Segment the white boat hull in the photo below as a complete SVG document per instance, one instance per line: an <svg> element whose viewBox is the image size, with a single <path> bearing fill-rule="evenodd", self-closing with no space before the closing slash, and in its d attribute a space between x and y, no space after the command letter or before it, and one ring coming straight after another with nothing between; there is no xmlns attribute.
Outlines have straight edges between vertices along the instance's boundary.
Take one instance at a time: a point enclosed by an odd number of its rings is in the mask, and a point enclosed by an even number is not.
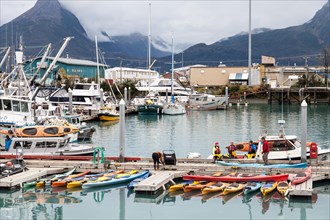
<svg viewBox="0 0 330 220"><path fill-rule="evenodd" d="M173 103L169 102L171 103L165 103L163 109L163 114L170 115L181 115L186 113L186 110L184 106L179 103Z"/></svg>

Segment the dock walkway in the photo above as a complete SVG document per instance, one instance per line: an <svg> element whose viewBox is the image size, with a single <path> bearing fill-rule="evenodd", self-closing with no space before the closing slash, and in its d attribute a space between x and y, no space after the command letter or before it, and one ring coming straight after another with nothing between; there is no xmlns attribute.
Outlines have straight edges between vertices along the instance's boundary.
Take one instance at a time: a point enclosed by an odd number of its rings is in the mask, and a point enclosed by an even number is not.
<svg viewBox="0 0 330 220"><path fill-rule="evenodd" d="M183 171L153 171L151 176L137 184L135 187L134 191L136 192L153 193L154 193L160 190L160 189L164 189L165 191L165 184L170 183L168 182L173 182L173 179L180 177L187 172Z"/></svg>
<svg viewBox="0 0 330 220"><path fill-rule="evenodd" d="M12 188L23 185L22 184L22 183L32 181L44 176L53 174L58 173L64 172L65 168L29 168L28 170L11 176L6 177L1 179L0 184L0 188Z"/></svg>

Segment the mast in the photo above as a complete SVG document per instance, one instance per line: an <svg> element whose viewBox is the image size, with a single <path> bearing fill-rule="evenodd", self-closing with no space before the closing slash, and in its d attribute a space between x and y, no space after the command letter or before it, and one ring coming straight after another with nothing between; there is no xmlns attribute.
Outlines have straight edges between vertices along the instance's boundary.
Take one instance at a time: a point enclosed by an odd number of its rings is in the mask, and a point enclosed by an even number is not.
<svg viewBox="0 0 330 220"><path fill-rule="evenodd" d="M171 80L171 90L172 102L174 102L173 86L173 82L174 68L174 37L172 32L172 65Z"/></svg>
<svg viewBox="0 0 330 220"><path fill-rule="evenodd" d="M251 61L252 63L251 58L251 49L252 51L251 46L252 42L251 37L251 0L249 0L249 27L248 48L248 68L249 74L248 72L249 77L248 84L251 85Z"/></svg>
<svg viewBox="0 0 330 220"><path fill-rule="evenodd" d="M96 54L97 70L97 75L98 89L100 93L100 78L99 63L99 58L98 54L99 56L98 49L98 44L97 37L95 34L95 44Z"/></svg>
<svg viewBox="0 0 330 220"><path fill-rule="evenodd" d="M149 3L149 18L148 33L148 69L150 69L151 59L151 3Z"/></svg>

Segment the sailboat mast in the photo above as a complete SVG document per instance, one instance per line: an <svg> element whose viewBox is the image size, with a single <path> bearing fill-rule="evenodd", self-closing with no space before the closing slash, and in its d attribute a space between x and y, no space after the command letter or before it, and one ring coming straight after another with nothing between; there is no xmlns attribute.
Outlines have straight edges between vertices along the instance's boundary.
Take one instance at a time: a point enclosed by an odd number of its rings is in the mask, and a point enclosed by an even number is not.
<svg viewBox="0 0 330 220"><path fill-rule="evenodd" d="M99 61L98 50L98 46L97 37L95 34L95 44L96 54L97 70L97 78L98 86L98 90L100 90L100 78L99 65Z"/></svg>
<svg viewBox="0 0 330 220"><path fill-rule="evenodd" d="M148 33L148 69L150 69L151 61L151 3L149 3L149 18Z"/></svg>
<svg viewBox="0 0 330 220"><path fill-rule="evenodd" d="M171 95L173 98L173 82L174 68L174 38L172 33L172 65L171 80Z"/></svg>

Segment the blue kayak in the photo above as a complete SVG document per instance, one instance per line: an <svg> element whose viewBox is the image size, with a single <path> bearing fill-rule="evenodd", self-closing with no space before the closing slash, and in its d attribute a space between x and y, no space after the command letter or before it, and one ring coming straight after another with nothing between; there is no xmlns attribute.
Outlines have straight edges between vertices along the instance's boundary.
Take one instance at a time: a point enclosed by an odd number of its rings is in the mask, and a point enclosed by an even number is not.
<svg viewBox="0 0 330 220"><path fill-rule="evenodd" d="M149 170L142 172L134 174L133 174L119 178L112 178L102 181L89 181L83 184L82 187L83 189L88 188L98 187L115 185L117 184L126 183L131 181L137 178L139 178L147 174L148 173L149 175Z"/></svg>
<svg viewBox="0 0 330 220"><path fill-rule="evenodd" d="M243 191L244 195L251 193L260 189L262 185L262 183L260 182L249 182L245 187Z"/></svg>
<svg viewBox="0 0 330 220"><path fill-rule="evenodd" d="M264 168L305 168L307 167L307 163L303 163L287 164L272 164L268 165L253 163L242 164L240 163L232 162L216 161L216 164L223 166L230 166L243 167L247 167Z"/></svg>

